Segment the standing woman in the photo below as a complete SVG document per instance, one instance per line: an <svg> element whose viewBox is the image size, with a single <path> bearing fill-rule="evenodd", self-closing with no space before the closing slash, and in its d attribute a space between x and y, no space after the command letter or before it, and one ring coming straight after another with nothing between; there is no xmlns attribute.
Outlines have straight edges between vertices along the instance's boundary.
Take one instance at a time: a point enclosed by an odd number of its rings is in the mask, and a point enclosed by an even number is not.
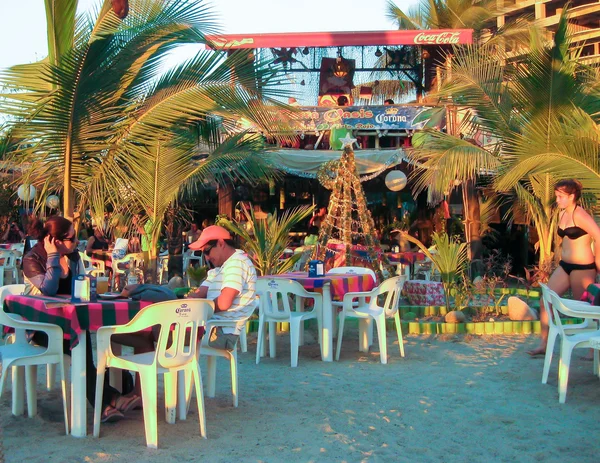
<svg viewBox="0 0 600 463"><path fill-rule="evenodd" d="M591 215L586 212L578 203L581 196L582 186L579 181L573 179L558 181L555 186L556 204L561 211L559 217L557 233L562 239L561 259L558 266L549 279L548 286L561 297L570 288L575 300L579 300L590 283L594 283L597 272L600 268L600 250L595 257L592 247L592 239L597 249L600 245L600 229ZM541 341L539 347L529 352L530 355L545 354L549 330L547 313L543 308L540 312L541 329Z"/></svg>

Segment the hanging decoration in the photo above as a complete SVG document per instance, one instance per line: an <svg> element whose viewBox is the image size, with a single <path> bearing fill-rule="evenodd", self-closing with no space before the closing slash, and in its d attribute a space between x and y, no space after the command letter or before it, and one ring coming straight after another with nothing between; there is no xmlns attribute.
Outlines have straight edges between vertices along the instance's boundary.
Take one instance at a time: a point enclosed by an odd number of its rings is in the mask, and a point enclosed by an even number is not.
<svg viewBox="0 0 600 463"><path fill-rule="evenodd" d="M390 264L386 257L381 252L381 247L376 235L375 227L356 168L354 152L352 146L355 140L347 136L342 141L344 148L337 167L337 175L332 179L333 185L328 208L328 212L321 226L318 241L319 245L313 250L312 258L322 260L333 253L333 267L353 265L353 261L357 259L357 251L361 250L359 259L376 272L383 282L383 270L379 264L380 260L385 269L390 272Z"/></svg>
<svg viewBox="0 0 600 463"><path fill-rule="evenodd" d="M331 160L322 164L319 168L317 172L317 178L323 187L329 190L333 188L336 178L338 174L339 164L340 160Z"/></svg>
<svg viewBox="0 0 600 463"><path fill-rule="evenodd" d="M405 173L399 170L393 170L388 173L385 178L385 183L389 190L394 191L399 191L405 188L407 184L407 178Z"/></svg>
<svg viewBox="0 0 600 463"><path fill-rule="evenodd" d="M33 185L29 185L23 184L18 187L17 194L20 199L26 202L32 201L35 197L36 193L36 189Z"/></svg>
<svg viewBox="0 0 600 463"><path fill-rule="evenodd" d="M46 200L46 206L51 209L57 209L60 205L60 198L56 195L49 195Z"/></svg>

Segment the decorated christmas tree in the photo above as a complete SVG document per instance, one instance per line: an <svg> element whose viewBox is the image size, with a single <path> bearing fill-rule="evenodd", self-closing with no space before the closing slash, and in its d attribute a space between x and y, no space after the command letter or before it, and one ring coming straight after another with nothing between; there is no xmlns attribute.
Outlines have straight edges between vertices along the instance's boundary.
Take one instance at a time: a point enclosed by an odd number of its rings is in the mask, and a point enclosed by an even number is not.
<svg viewBox="0 0 600 463"><path fill-rule="evenodd" d="M312 257L324 261L327 254L334 253L334 267L343 266L352 266L358 260L363 266L373 268L381 279L383 277L379 262L386 268L390 267L389 262L382 252L372 217L368 209L366 199L356 167L354 152L352 146L356 140L347 136L341 139L343 146L343 152L339 161L330 161L322 166L318 174L319 181L327 188L332 190L327 215L321 226L318 241L319 245L314 249Z"/></svg>

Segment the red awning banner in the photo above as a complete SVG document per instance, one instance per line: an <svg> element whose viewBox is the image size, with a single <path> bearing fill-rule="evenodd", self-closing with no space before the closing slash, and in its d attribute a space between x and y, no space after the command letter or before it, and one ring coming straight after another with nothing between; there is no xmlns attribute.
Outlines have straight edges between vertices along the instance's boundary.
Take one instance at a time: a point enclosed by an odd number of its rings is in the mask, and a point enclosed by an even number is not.
<svg viewBox="0 0 600 463"><path fill-rule="evenodd" d="M310 47L370 46L423 45L446 45L473 44L473 29L439 29L437 30L390 30L362 32L312 32L290 33L240 34L206 36L207 40L217 49L236 49Z"/></svg>

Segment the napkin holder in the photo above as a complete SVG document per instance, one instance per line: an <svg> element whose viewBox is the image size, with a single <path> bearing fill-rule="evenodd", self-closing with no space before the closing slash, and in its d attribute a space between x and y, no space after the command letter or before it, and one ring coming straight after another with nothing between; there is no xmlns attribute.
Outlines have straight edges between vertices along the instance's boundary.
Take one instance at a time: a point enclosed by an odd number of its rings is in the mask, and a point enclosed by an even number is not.
<svg viewBox="0 0 600 463"><path fill-rule="evenodd" d="M88 275L80 275L73 277L72 282L71 302L77 303L80 302L93 302L97 301L97 282L96 277Z"/></svg>
<svg viewBox="0 0 600 463"><path fill-rule="evenodd" d="M308 276L311 278L320 277L324 275L324 262L321 260L311 260L308 264Z"/></svg>

